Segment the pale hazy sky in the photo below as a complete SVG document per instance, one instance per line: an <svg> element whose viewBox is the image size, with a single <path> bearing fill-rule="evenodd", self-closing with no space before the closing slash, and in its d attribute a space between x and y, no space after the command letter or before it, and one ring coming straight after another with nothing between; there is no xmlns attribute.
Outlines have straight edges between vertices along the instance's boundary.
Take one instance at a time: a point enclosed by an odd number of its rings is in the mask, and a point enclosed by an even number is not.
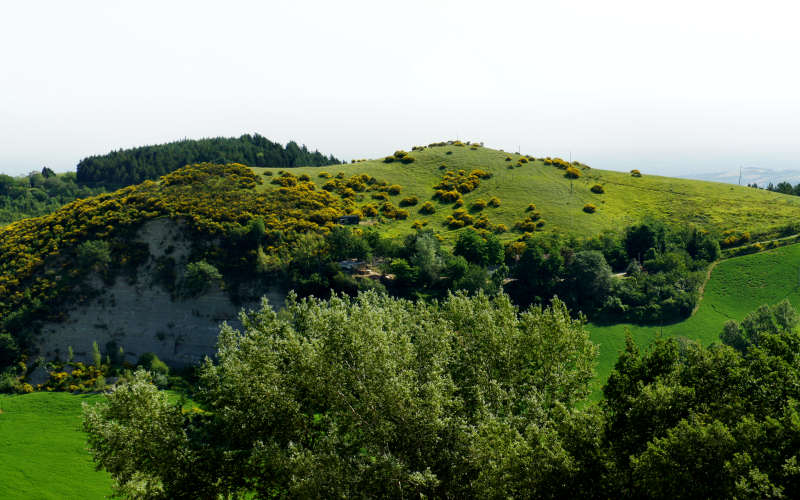
<svg viewBox="0 0 800 500"><path fill-rule="evenodd" d="M569 156L599 168L630 169L677 174L739 167L800 168L800 50L799 8L791 1L489 1L215 1L2 1L0 12L0 172L18 174L47 165L59 171L71 170L82 157L115 149L174 140L257 132L281 143L292 139L344 159L382 156L398 148L453 138L482 141L488 146L534 154Z"/></svg>

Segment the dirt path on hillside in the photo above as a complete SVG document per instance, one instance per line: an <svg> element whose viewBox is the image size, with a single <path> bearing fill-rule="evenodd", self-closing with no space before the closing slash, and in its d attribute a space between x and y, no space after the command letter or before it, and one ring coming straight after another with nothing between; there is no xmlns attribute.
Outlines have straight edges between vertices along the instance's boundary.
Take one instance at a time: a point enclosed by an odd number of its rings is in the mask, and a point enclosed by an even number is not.
<svg viewBox="0 0 800 500"><path fill-rule="evenodd" d="M699 289L699 295L698 300L690 315L690 317L694 316L699 308L704 296L705 287L710 279L712 273L717 264L721 261L717 260L710 265L708 269L707 274L704 280Z"/></svg>

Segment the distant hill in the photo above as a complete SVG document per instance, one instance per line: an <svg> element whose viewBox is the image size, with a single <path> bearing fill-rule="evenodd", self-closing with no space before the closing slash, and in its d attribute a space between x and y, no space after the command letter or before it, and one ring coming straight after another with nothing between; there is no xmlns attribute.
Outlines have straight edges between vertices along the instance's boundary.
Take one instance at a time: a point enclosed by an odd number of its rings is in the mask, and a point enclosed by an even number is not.
<svg viewBox="0 0 800 500"><path fill-rule="evenodd" d="M747 186L755 183L758 187L765 188L771 183L775 185L782 182L788 182L794 185L800 182L800 170L796 169L791 169L775 170L757 167L744 167L741 171L741 185ZM736 184L740 183L740 173L738 168L730 169L731 170L694 174L688 174L680 177L693 179Z"/></svg>
<svg viewBox="0 0 800 500"><path fill-rule="evenodd" d="M289 167L302 166L318 166L342 163L332 156L326 156L317 151L309 151L305 145L301 146L292 141L284 147L257 134L251 135L247 134L237 138L211 138L195 140L184 140L158 145L153 145L115 151L104 155L90 156L80 161L77 166L77 179L80 184L117 188L138 183L150 179L155 179L188 164L209 162L218 164L239 163L254 166Z"/></svg>

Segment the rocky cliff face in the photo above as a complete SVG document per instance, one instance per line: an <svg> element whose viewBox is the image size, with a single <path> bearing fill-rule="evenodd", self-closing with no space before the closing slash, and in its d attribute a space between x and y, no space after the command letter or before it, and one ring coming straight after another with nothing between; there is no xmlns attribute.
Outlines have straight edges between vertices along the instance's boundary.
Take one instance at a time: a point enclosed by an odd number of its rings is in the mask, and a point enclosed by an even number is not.
<svg viewBox="0 0 800 500"><path fill-rule="evenodd" d="M134 363L144 352L155 352L160 359L173 366L184 366L197 363L206 356L213 356L220 323L226 321L234 325L238 323L237 316L242 307L233 304L226 292L217 285L212 285L206 294L188 299L173 299L172 294L155 280L157 260L168 252L179 268L185 266L191 244L183 237L180 223L167 219L156 219L145 224L138 233L137 238L149 246L150 259L139 268L135 282L119 276L110 287L97 278L91 285L100 293L88 303L74 305L65 321L43 325L39 353L47 359L66 358L69 346L73 349L76 360L91 361L92 343L96 341L102 353L117 354L121 348L126 361ZM276 286L258 292L267 297L274 306L282 305L287 294ZM255 303L243 307L257 307Z"/></svg>

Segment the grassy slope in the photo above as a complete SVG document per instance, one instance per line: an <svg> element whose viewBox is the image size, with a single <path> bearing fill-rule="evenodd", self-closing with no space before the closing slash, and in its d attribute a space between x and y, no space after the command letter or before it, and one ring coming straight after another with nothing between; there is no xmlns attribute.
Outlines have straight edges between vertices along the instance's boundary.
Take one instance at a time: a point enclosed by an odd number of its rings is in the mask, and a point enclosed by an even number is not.
<svg viewBox="0 0 800 500"><path fill-rule="evenodd" d="M641 178L633 178L630 174L592 169L584 171L583 177L574 181L570 193L570 181L564 177L564 171L538 161L509 169L520 156L486 148L472 150L468 147L444 146L412 152L417 161L407 165L396 162L388 164L375 160L353 164L322 167L303 167L290 170L297 175L308 173L319 187L326 181L318 177L319 172L326 171L332 174L343 172L348 176L367 172L378 179L403 186L402 194L391 197L396 206L404 196L417 195L421 203L430 199L443 172L438 166L444 163L451 170L480 168L491 171L494 175L491 179L483 180L477 190L463 196L467 207L480 198L487 200L493 196L499 197L503 204L498 208L487 207L484 212L493 224L505 223L510 229L516 221L525 218L525 209L529 203L535 203L545 221L547 230L558 230L575 236L591 236L605 229L616 229L639 221L646 215L662 217L674 223L692 223L711 230L735 229L749 231L768 226L794 222L800 211L800 198L739 186L709 182L650 176L645 169ZM407 220L392 222L381 227L389 234L404 234L411 231L411 225L415 219L429 221L433 228L450 237L457 233L440 224L452 211L452 205L437 204L437 213L427 216L417 213L419 206L409 208L410 216ZM596 182L605 185L606 194L594 194L589 190ZM598 206L596 214L586 214L581 210L587 202ZM502 237L507 240L515 238L518 234L512 231ZM279 169L255 168L258 174L270 169L276 173ZM367 192L362 203L371 201ZM506 156L511 156L514 161L506 162Z"/></svg>
<svg viewBox="0 0 800 500"><path fill-rule="evenodd" d="M681 336L698 341L706 345L718 340L718 335L727 319L741 320L747 314L763 304L774 304L787 297L794 306L800 305L800 245L792 245L760 253L720 261L712 273L699 308L694 316L682 322L661 327L646 327L628 324L620 324L608 326L589 325L593 340L601 346L597 382L597 388L607 379L620 350L624 348L625 329L630 331L639 346L646 346L660 335L667 337Z"/></svg>
<svg viewBox="0 0 800 500"><path fill-rule="evenodd" d="M81 428L82 403L93 404L102 400L101 395L80 395L41 392L24 395L0 395L0 461L0 499L104 499L111 494L111 479L107 473L95 471L91 456L87 450L86 437ZM168 390L170 401L177 402L180 395ZM187 400L185 407L191 407L194 403Z"/></svg>

